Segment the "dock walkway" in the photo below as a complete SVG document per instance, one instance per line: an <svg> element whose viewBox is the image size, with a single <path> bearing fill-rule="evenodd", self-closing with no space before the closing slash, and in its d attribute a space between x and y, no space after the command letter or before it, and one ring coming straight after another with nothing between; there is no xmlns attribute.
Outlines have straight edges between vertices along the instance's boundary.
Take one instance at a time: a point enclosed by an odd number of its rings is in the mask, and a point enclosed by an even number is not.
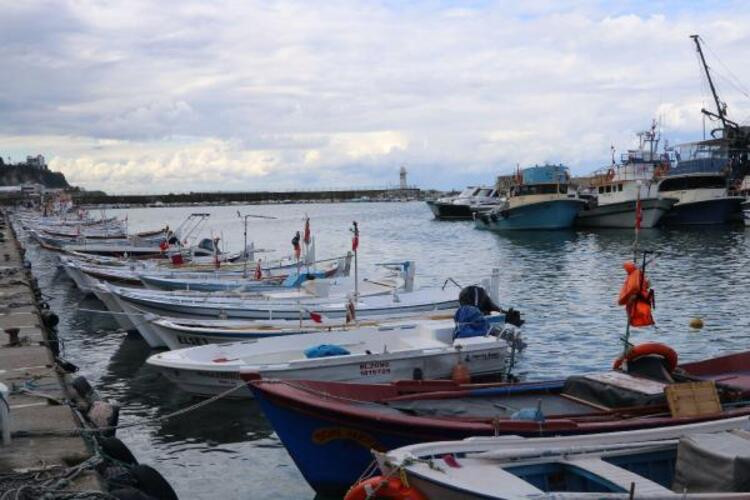
<svg viewBox="0 0 750 500"><path fill-rule="evenodd" d="M69 386L70 377L57 369L54 356L48 346L49 339L35 296L31 272L24 267L22 250L6 218L3 214L0 218L0 382L11 391L7 401L11 418L11 443L4 445L0 433L0 476L36 470L44 471L56 466L71 467L79 464L93 455L82 436L69 432L80 425L71 406L58 402L72 400L73 389ZM102 491L102 487L95 472L85 471L75 477L64 489L76 491ZM0 494L4 485L0 482Z"/></svg>

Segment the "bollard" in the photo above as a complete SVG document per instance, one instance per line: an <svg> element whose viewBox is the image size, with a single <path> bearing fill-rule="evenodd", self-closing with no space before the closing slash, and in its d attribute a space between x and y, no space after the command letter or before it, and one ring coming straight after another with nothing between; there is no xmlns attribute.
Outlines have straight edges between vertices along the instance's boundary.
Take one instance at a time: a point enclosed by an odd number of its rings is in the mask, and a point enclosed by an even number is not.
<svg viewBox="0 0 750 500"><path fill-rule="evenodd" d="M2 433L2 445L10 445L11 439L11 425L9 399L9 391L6 385L0 383L0 430Z"/></svg>
<svg viewBox="0 0 750 500"><path fill-rule="evenodd" d="M9 338L9 344L6 344L11 347L20 345L19 334L21 329L13 327L14 328L7 328L3 331L8 334Z"/></svg>

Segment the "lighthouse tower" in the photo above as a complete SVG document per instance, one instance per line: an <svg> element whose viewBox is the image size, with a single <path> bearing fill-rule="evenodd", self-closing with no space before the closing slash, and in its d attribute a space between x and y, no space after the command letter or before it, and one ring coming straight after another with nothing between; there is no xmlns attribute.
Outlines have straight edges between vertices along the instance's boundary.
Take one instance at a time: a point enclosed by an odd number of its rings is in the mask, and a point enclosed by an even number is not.
<svg viewBox="0 0 750 500"><path fill-rule="evenodd" d="M400 179L400 189L407 189L407 171L404 165L400 169L400 175L399 173Z"/></svg>

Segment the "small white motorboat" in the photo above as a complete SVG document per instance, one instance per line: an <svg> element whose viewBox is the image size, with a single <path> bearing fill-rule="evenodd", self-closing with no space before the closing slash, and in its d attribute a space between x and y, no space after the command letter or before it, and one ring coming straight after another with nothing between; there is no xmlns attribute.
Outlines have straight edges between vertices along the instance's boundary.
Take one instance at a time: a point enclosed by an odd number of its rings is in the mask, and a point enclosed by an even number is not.
<svg viewBox="0 0 750 500"><path fill-rule="evenodd" d="M540 498L571 499L629 498L646 499L737 499L750 497L750 427L747 417L736 418L660 428L578 436L531 438L508 436L489 438L470 438L462 441L426 443L408 446L385 453L374 453L385 477L404 478L409 487L421 494L420 498L461 499L517 499ZM384 479L377 476L359 483L353 488L364 488L368 482L372 486ZM383 494L402 483L385 484Z"/></svg>
<svg viewBox="0 0 750 500"><path fill-rule="evenodd" d="M281 320L232 320L189 318L174 318L150 315L145 315L152 329L170 349L181 349L202 345L256 340L267 337L349 330L366 326L379 327L411 321L424 320L447 320L453 318L454 311L448 310L434 314L406 315L402 317L393 316L346 322L346 319L315 321L311 319L305 319L301 321Z"/></svg>
<svg viewBox="0 0 750 500"><path fill-rule="evenodd" d="M472 376L501 374L506 368L507 342L508 335L501 335L503 328L516 329L511 325L503 325L499 328L492 327L482 336L454 339L454 321L443 320L422 320L386 326L365 326L346 331L336 331L263 338L256 341L208 345L159 353L148 358L147 363L157 368L170 380L187 392L205 395L219 394L241 383L240 373L258 379L308 379L345 382L380 383L403 379L424 378L433 379L450 377L457 362L464 362ZM248 388L234 392L233 397L252 397Z"/></svg>

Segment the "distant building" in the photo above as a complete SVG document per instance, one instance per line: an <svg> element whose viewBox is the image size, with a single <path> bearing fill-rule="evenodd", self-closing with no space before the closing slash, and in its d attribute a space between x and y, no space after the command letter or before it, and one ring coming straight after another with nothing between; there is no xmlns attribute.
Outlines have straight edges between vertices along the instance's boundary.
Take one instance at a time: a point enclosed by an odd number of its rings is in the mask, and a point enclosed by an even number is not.
<svg viewBox="0 0 750 500"><path fill-rule="evenodd" d="M408 184L407 183L407 171L404 165L400 169L400 189L407 189Z"/></svg>
<svg viewBox="0 0 750 500"><path fill-rule="evenodd" d="M36 156L27 156L26 163L27 166L40 169L46 169L46 164L45 159L43 155L38 155Z"/></svg>

